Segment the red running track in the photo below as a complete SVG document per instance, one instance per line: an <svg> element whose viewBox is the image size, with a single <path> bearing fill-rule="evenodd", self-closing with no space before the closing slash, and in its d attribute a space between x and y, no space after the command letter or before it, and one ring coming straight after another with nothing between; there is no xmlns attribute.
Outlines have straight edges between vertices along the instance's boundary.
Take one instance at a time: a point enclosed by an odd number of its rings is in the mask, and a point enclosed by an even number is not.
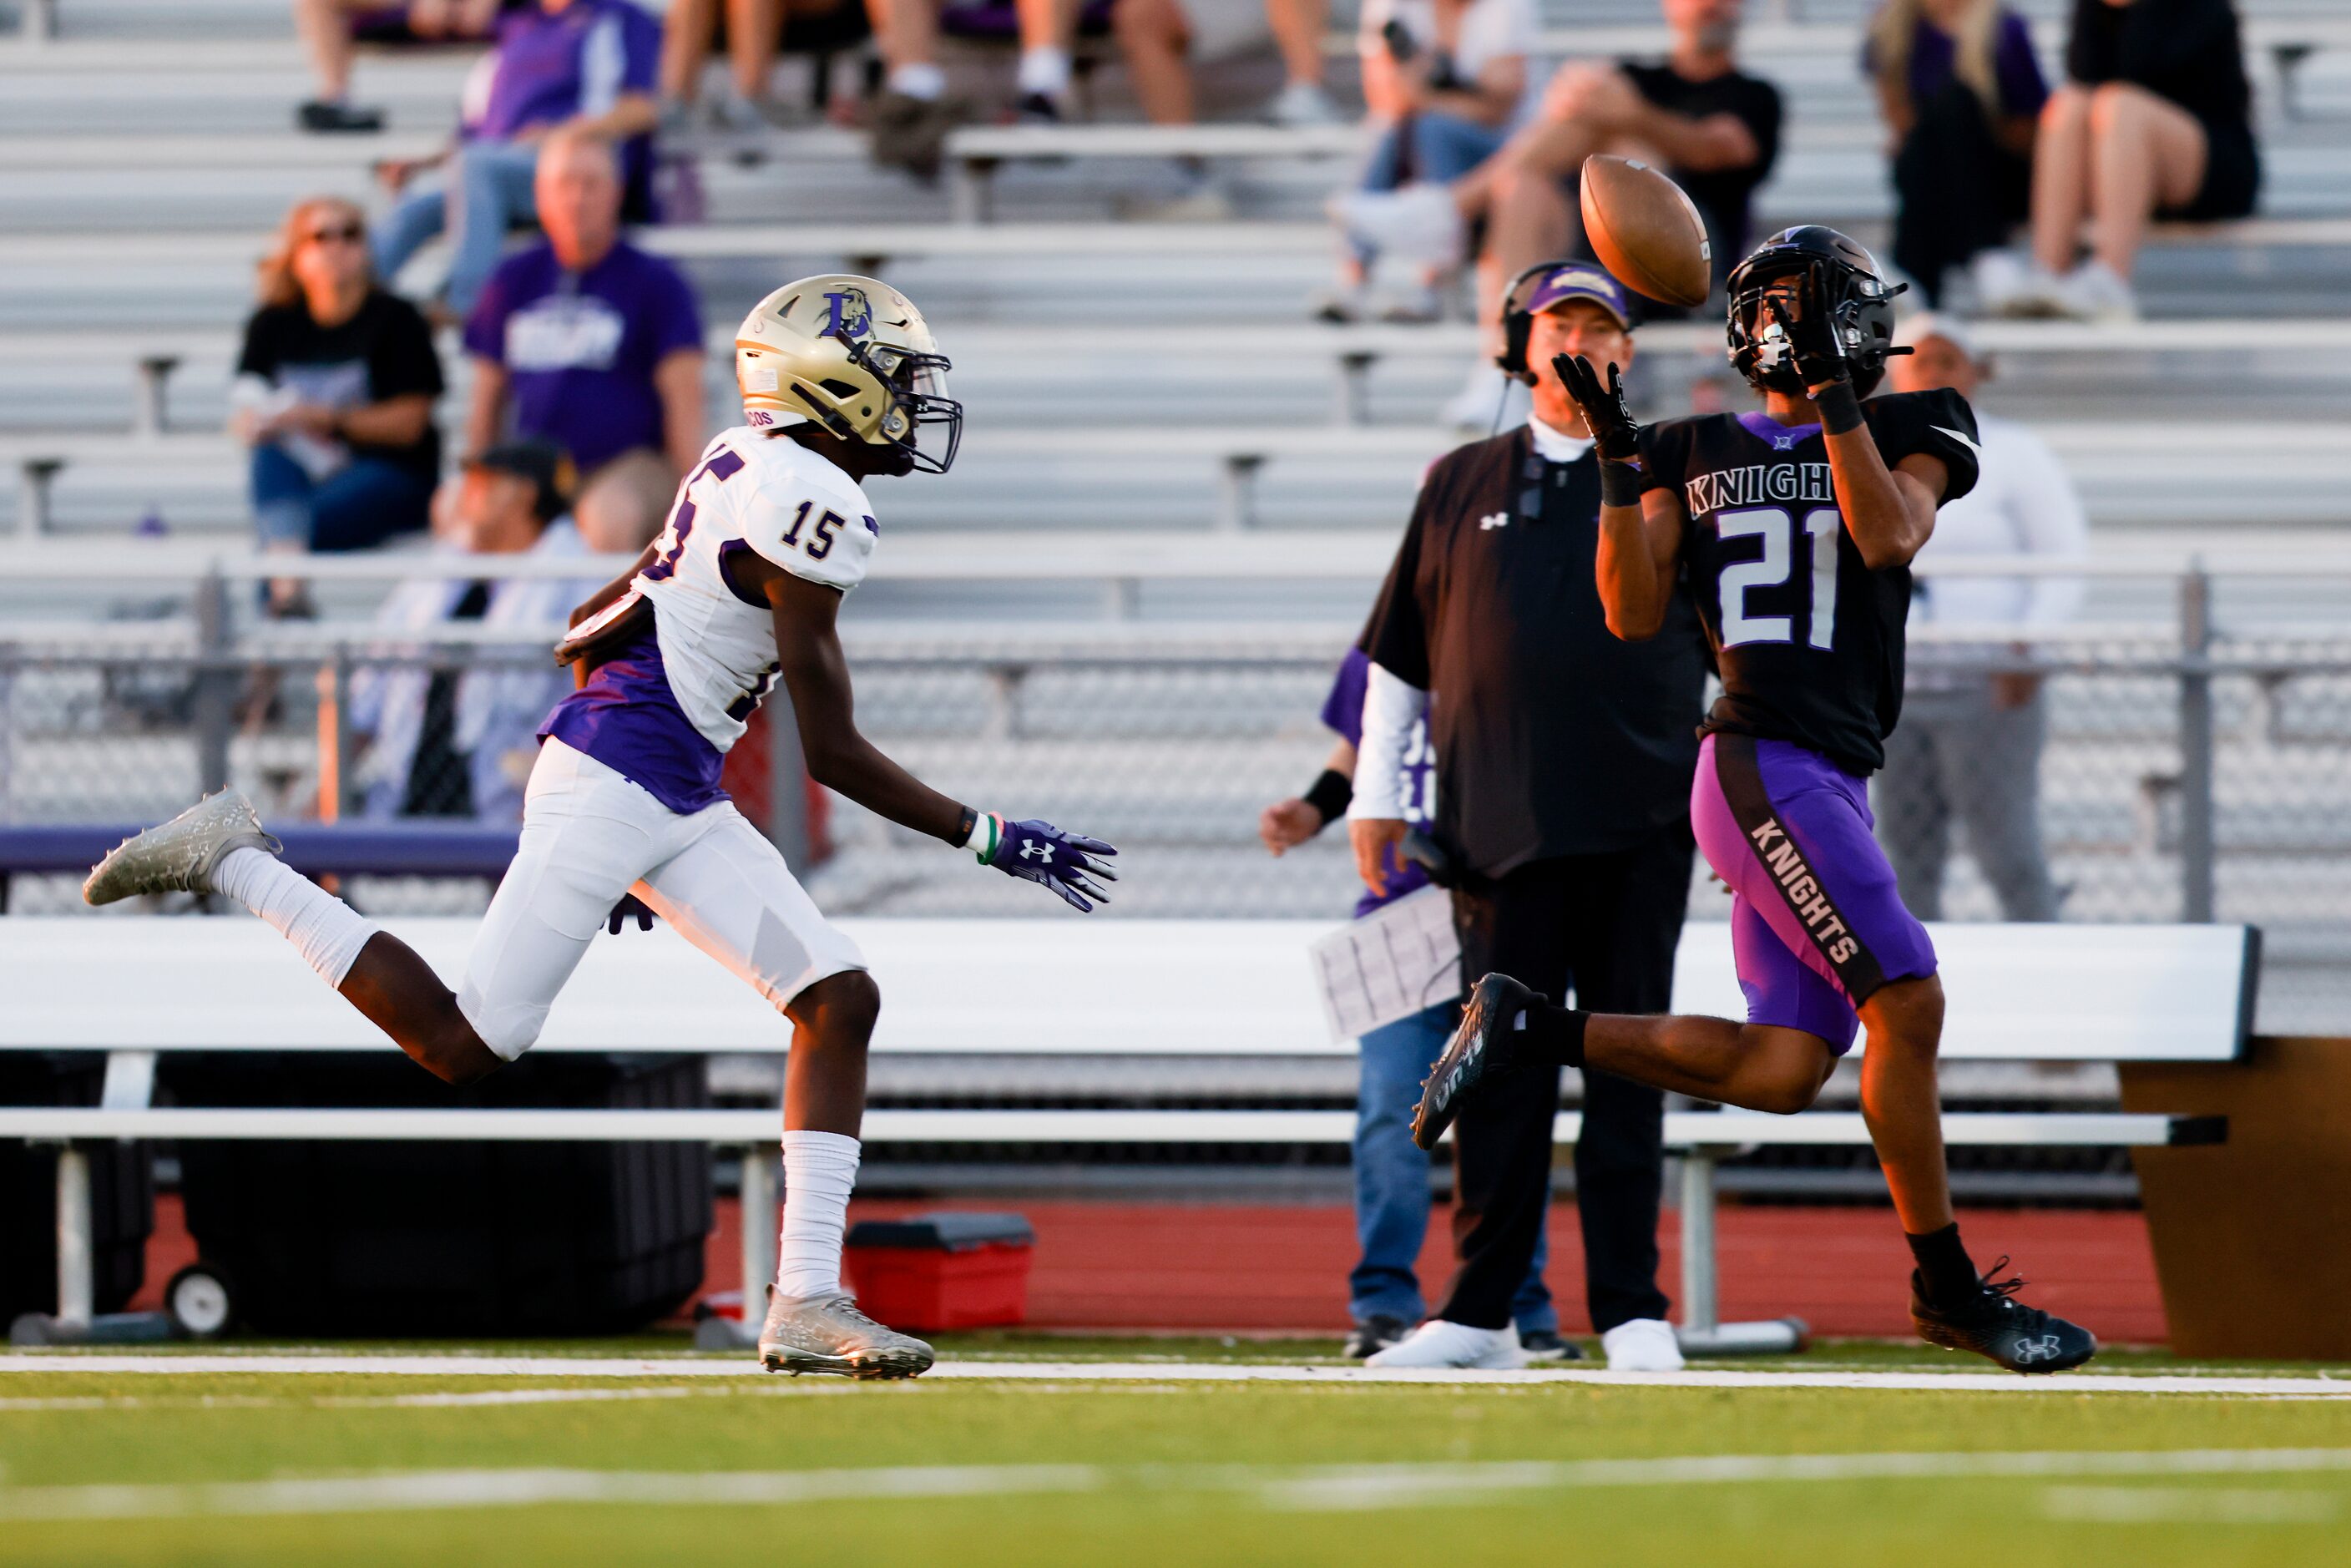
<svg viewBox="0 0 2351 1568"><path fill-rule="evenodd" d="M1351 1212L1340 1206L976 1200L869 1201L852 1206L852 1219L945 1208L1019 1210L1040 1237L1030 1290L1030 1326L1052 1329L1302 1331L1342 1332L1346 1324L1345 1277L1355 1258ZM1722 1312L1730 1320L1798 1315L1821 1335L1904 1336L1911 1332L1907 1314L1908 1255L1890 1210L1879 1207L1723 1207L1718 1220ZM2137 1212L2018 1209L1963 1209L1962 1232L1980 1266L2008 1252L2032 1284L2032 1301L2085 1323L2109 1343L2159 1343L2168 1333L2145 1222ZM1580 1230L1572 1203L1552 1206L1550 1279L1569 1333L1588 1330L1578 1274ZM175 1195L161 1195L141 1306L155 1306L162 1281L194 1255ZM740 1272L736 1204L722 1198L707 1249L709 1290L732 1290ZM1419 1270L1433 1303L1450 1265L1446 1208L1435 1214ZM1679 1284L1675 1217L1668 1213L1661 1233L1662 1281L1670 1295Z"/></svg>

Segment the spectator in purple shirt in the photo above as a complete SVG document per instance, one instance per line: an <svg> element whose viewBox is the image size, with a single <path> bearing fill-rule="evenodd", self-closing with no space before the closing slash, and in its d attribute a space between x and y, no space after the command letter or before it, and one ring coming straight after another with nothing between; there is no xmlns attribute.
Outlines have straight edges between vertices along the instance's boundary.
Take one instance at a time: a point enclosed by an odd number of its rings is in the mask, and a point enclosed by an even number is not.
<svg viewBox="0 0 2351 1568"><path fill-rule="evenodd" d="M1869 27L1863 57L1893 141L1893 175L1898 199L1892 258L1932 302L1940 305L1948 270L1974 264L1978 297L2001 297L2013 289L2016 264L2003 248L2010 233L2028 214L2036 120L2049 95L2025 20L1995 0L1886 0Z"/></svg>
<svg viewBox="0 0 2351 1568"><path fill-rule="evenodd" d="M620 235L621 188L616 160L609 143L585 133L563 131L548 138L538 164L536 203L547 238L501 261L483 289L464 333L475 374L465 435L467 452L483 452L513 435L548 440L566 451L581 478L574 517L592 549L634 554L656 533L680 476L697 460L705 439L700 313L692 287L675 267L627 244Z"/></svg>
<svg viewBox="0 0 2351 1568"><path fill-rule="evenodd" d="M442 190L402 194L379 230L375 259L378 276L392 278L417 249L446 229L455 246L443 295L447 315L463 318L497 261L509 226L534 218L533 182L540 144L558 130L595 136L620 145L624 184L642 191L650 177L650 136L658 118L653 89L661 43L661 26L630 0L539 0L537 6L505 20L483 112L465 129ZM424 168L451 159L446 153L431 160L387 162L381 169L396 190Z"/></svg>

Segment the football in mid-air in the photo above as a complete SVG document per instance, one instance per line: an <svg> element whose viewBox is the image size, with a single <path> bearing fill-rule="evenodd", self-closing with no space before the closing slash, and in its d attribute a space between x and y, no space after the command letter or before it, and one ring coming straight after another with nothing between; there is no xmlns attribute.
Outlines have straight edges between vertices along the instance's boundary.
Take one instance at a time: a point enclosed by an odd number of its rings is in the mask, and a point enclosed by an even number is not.
<svg viewBox="0 0 2351 1568"><path fill-rule="evenodd" d="M1703 304L1711 291L1710 251L1704 221L1687 194L1665 173L1644 162L1608 153L1586 157L1581 173L1581 209L1586 235L1598 259L1621 282L1644 296L1673 306L1694 307Z"/></svg>

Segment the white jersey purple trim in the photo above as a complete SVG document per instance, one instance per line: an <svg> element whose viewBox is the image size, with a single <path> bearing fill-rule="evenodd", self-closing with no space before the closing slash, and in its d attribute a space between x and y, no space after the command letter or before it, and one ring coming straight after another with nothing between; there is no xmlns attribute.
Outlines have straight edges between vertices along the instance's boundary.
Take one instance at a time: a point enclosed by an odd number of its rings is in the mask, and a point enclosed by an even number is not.
<svg viewBox="0 0 2351 1568"><path fill-rule="evenodd" d="M720 784L724 754L697 730L683 710L671 685L653 620L556 706L538 731L540 738L555 738L623 775L674 813L690 815L728 799Z"/></svg>

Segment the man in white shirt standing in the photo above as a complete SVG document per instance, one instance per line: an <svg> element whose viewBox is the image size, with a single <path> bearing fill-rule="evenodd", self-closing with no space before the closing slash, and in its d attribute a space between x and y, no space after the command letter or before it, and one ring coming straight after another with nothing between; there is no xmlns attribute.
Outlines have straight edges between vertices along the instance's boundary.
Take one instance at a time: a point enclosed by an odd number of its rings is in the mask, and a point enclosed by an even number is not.
<svg viewBox="0 0 2351 1568"><path fill-rule="evenodd" d="M1965 826L1968 847L2010 921L2054 921L2059 901L2044 856L2039 824L2039 768L2046 722L2041 676L2029 673L1970 674L1924 667L1913 661L1900 725L1886 739L1886 759L1875 785L1878 827L1907 907L1921 920L1941 919L1943 883L1954 817ZM2079 497L2054 454L2039 437L2014 422L1980 413L1980 476L1973 492L1943 507L1916 565L1923 569L1910 619L1914 626L2014 629L2005 652L2023 649L2035 631L2070 620L2079 607L2085 586L2077 576L1973 577L1934 575L1936 566L1973 556L2033 556L2053 560L2085 559L2088 530ZM1990 369L1962 323L1924 314L1903 324L1894 340L1914 351L1888 361L1888 390L1903 392L1950 387L1972 402Z"/></svg>

